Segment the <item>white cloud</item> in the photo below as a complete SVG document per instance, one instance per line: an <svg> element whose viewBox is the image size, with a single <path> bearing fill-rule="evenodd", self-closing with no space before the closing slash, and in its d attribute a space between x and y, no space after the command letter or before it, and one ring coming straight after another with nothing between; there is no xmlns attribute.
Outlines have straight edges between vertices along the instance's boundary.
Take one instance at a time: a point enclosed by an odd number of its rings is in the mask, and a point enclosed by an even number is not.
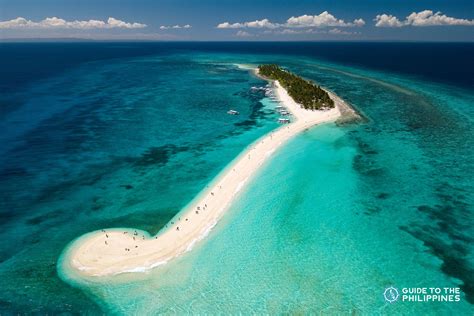
<svg viewBox="0 0 474 316"><path fill-rule="evenodd" d="M254 36L254 35L245 31L239 30L235 35L239 37L250 37Z"/></svg>
<svg viewBox="0 0 474 316"><path fill-rule="evenodd" d="M286 29L282 29L284 30L280 30L273 32L276 34L288 35L299 34L306 33L306 31L302 30Z"/></svg>
<svg viewBox="0 0 474 316"><path fill-rule="evenodd" d="M311 28L307 29L294 29L284 28L286 29L271 31L268 34L290 35L305 34L323 34L327 33L326 31L322 30L315 30Z"/></svg>
<svg viewBox="0 0 474 316"><path fill-rule="evenodd" d="M142 28L146 27L146 24L136 23L129 23L116 19L112 17L109 17L105 26L109 28Z"/></svg>
<svg viewBox="0 0 474 316"><path fill-rule="evenodd" d="M243 28L244 26L243 24L239 23L234 23L232 24L228 22L224 22L217 25L217 28L223 29L227 29L229 28L233 29L238 28Z"/></svg>
<svg viewBox="0 0 474 316"><path fill-rule="evenodd" d="M192 28L192 26L188 24L184 25L180 25L166 26L164 25L160 26L161 31L162 30L175 29L187 29Z"/></svg>
<svg viewBox="0 0 474 316"><path fill-rule="evenodd" d="M282 29L272 30L267 30L263 32L264 34L283 35L292 35L311 34L315 34L336 35L359 35L362 33L358 32L351 32L343 30L337 28L333 28L329 30L325 29L317 28L286 28Z"/></svg>
<svg viewBox="0 0 474 316"><path fill-rule="evenodd" d="M339 28L334 28L328 31L329 34L338 35L350 35L359 34L361 33L354 32L350 32L338 29Z"/></svg>
<svg viewBox="0 0 474 316"><path fill-rule="evenodd" d="M258 20L250 22L247 22L245 23L247 27L254 28L274 28L278 27L278 25L270 22L268 19L264 19L262 20Z"/></svg>
<svg viewBox="0 0 474 316"><path fill-rule="evenodd" d="M357 19L352 22L346 22L342 19L338 19L331 14L327 10L317 15L304 15L296 17L292 17L288 19L285 25L287 27L332 27L330 26L346 27L361 26L365 25L365 21L361 18Z"/></svg>
<svg viewBox="0 0 474 316"><path fill-rule="evenodd" d="M425 10L418 13L413 13L408 16L407 19L408 24L415 26L422 26L445 25L467 25L471 26L474 25L474 20L460 19L446 16L440 12L433 13L433 11L429 10Z"/></svg>
<svg viewBox="0 0 474 316"><path fill-rule="evenodd" d="M360 27L365 25L365 21L361 18L357 19L356 18L353 22L353 23L355 26L359 26Z"/></svg>
<svg viewBox="0 0 474 316"><path fill-rule="evenodd" d="M392 15L382 14L381 15L377 15L375 19L373 20L376 22L375 26L378 27L400 27L404 26L404 23L403 23L396 17Z"/></svg>
<svg viewBox="0 0 474 316"><path fill-rule="evenodd" d="M263 19L261 20L257 20L248 22L238 23L234 23L224 22L217 25L217 28L225 29L228 28L232 29L241 28L274 28L278 27L278 24L275 24L271 22L267 19Z"/></svg>
<svg viewBox="0 0 474 316"><path fill-rule="evenodd" d="M449 17L439 12L434 13L433 11L429 10L419 11L418 13L414 12L407 16L404 21L400 21L397 17L390 15L385 14L377 15L374 21L376 21L375 27L389 27L416 26L440 26L447 25L451 26L456 25L470 26L474 26L474 20L470 20L457 18Z"/></svg>
<svg viewBox="0 0 474 316"><path fill-rule="evenodd" d="M78 21L79 20L71 21L67 21L63 19L55 17L46 18L38 22L28 20L22 17L20 17L7 21L0 21L0 29L54 29L58 28L81 29L106 29L117 28L132 29L143 28L147 26L146 24L125 22L111 17L109 17L107 21L96 20Z"/></svg>
<svg viewBox="0 0 474 316"><path fill-rule="evenodd" d="M272 22L265 18L265 19L248 22L239 22L235 23L225 22L218 24L216 28L225 29L250 28L264 28L273 29L281 27L288 28L303 28L314 27L318 28L329 27L359 27L365 25L365 21L362 18L356 19L352 22L347 22L341 19L338 19L327 11L325 11L317 15L304 15L296 17L290 17L286 22L281 24Z"/></svg>

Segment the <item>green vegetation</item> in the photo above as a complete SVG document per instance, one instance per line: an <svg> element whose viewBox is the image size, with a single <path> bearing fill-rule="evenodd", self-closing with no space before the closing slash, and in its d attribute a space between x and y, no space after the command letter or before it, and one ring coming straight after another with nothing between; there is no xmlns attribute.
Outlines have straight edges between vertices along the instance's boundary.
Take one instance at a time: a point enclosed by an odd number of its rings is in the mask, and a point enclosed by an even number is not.
<svg viewBox="0 0 474 316"><path fill-rule="evenodd" d="M258 67L260 75L273 80L278 80L284 89L285 88L290 96L305 109L317 110L325 108L334 108L334 101L329 97L328 93L315 84L285 70L274 64L268 65L261 65Z"/></svg>

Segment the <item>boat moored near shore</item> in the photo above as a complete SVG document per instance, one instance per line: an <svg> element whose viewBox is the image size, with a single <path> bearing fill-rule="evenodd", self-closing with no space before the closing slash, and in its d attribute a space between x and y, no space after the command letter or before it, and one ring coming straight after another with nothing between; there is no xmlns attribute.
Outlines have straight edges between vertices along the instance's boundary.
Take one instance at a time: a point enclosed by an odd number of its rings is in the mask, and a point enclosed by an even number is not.
<svg viewBox="0 0 474 316"><path fill-rule="evenodd" d="M232 115L239 115L240 113L238 111L234 110L230 109L232 110L227 111L227 114Z"/></svg>

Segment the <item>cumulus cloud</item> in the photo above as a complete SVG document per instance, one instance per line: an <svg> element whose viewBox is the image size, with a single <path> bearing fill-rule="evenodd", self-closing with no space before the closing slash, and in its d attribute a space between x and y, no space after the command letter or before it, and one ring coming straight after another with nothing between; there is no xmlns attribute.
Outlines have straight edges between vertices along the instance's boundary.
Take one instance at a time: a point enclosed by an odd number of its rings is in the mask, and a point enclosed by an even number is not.
<svg viewBox="0 0 474 316"><path fill-rule="evenodd" d="M184 25L180 25L166 26L164 25L160 26L161 31L162 30L175 29L187 29L192 28L192 26L188 24Z"/></svg>
<svg viewBox="0 0 474 316"><path fill-rule="evenodd" d="M270 19L265 19L248 22L239 22L235 23L225 22L218 24L216 28L225 29L252 28L264 28L273 29L281 27L286 28L305 28L314 27L318 28L329 27L359 27L365 25L365 21L360 18L356 19L352 22L347 22L341 19L338 19L327 11L325 11L317 15L304 15L295 17L291 17L284 23L275 23L268 20Z"/></svg>
<svg viewBox="0 0 474 316"><path fill-rule="evenodd" d="M257 20L248 22L238 23L234 23L224 22L217 25L217 28L224 29L228 28L232 29L241 28L274 28L278 27L278 25L271 22L267 19L263 19L261 20Z"/></svg>
<svg viewBox="0 0 474 316"><path fill-rule="evenodd" d="M377 15L375 19L373 20L376 22L375 26L378 27L400 27L404 26L404 23L403 23L396 17L392 15L382 14L381 15Z"/></svg>
<svg viewBox="0 0 474 316"><path fill-rule="evenodd" d="M375 27L389 27L416 26L441 26L445 25L452 26L460 25L465 26L474 26L474 20L463 19L457 18L449 17L439 12L434 13L432 10L426 10L418 12L419 13L414 12L407 16L405 20L401 21L396 17L392 15L383 14L377 15L374 21L376 22Z"/></svg>
<svg viewBox="0 0 474 316"><path fill-rule="evenodd" d="M355 26L359 26L360 27L365 25L365 21L361 18L357 19L356 18L353 22L353 23Z"/></svg>
<svg viewBox="0 0 474 316"><path fill-rule="evenodd" d="M26 19L22 17L18 17L18 18L6 21L0 21L0 29L55 29L59 28L74 29L110 29L114 28L131 29L143 28L147 26L146 24L125 22L111 17L109 17L107 21L97 20L87 20L81 21L77 20L73 21L67 21L63 19L55 17L49 17L37 22Z"/></svg>
<svg viewBox="0 0 474 316"><path fill-rule="evenodd" d="M365 25L365 21L361 18L357 19L352 22L347 22L341 19L338 19L327 11L325 11L317 15L304 15L296 17L292 17L288 19L285 25L287 27L336 27L346 27L361 26Z"/></svg>
<svg viewBox="0 0 474 316"><path fill-rule="evenodd" d="M217 28L223 29L227 29L229 28L233 29L238 28L243 28L244 26L243 24L239 23L232 23L232 24L228 22L224 22L217 25Z"/></svg>
<svg viewBox="0 0 474 316"><path fill-rule="evenodd" d="M445 15L440 12L433 13L433 11L429 10L425 10L418 13L413 13L408 16L407 19L408 24L415 26L422 26L445 25L466 25L470 26L474 25L474 20L461 19L457 18L449 17Z"/></svg>
<svg viewBox="0 0 474 316"><path fill-rule="evenodd" d="M109 17L106 24L105 25L106 28L142 28L146 27L146 24L136 23L137 22L131 23L126 22L113 18L114 17Z"/></svg>

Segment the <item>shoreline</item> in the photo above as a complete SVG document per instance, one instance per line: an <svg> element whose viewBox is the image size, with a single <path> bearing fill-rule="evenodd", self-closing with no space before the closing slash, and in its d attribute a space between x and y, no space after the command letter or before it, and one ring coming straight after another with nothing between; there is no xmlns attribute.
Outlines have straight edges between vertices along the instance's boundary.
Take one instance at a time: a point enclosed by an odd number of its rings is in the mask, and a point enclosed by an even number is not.
<svg viewBox="0 0 474 316"><path fill-rule="evenodd" d="M61 256L61 263L81 275L94 277L114 275L133 272L144 272L163 264L191 250L195 244L204 239L219 221L236 197L253 176L259 171L261 166L287 141L308 128L322 123L333 122L341 118L348 109L354 112L344 101L331 92L326 90L335 102L335 107L329 110L312 111L303 109L290 97L285 89L276 81L272 81L261 77L256 68L245 68L237 65L241 68L252 70L254 74L267 81L271 82L275 94L281 104L286 107L292 115L292 122L272 131L253 142L231 162L215 179L154 236L150 236L147 232L128 228L116 228L92 232L82 236L72 242Z"/></svg>

